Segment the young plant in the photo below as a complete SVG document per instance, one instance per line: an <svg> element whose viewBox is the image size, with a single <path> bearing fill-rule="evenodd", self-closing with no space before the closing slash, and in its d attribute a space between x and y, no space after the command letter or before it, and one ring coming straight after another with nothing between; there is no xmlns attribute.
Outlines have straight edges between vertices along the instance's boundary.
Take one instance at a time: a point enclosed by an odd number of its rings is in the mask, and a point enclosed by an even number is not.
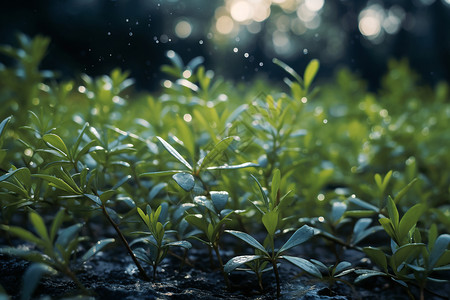
<svg viewBox="0 0 450 300"><path fill-rule="evenodd" d="M0 248L0 253L19 257L32 262L45 265L48 272L56 272L64 274L73 280L82 291L87 292L86 289L73 272L70 265L72 256L75 252L80 242L87 238L78 236L83 224L75 224L69 227L61 229L62 224L65 216L65 210L60 210L55 216L50 228L46 228L43 218L39 214L34 211L29 212L29 218L37 235L21 227L14 226L0 225L0 229L18 237L25 241L29 242L41 249L41 251L33 250L28 250L10 247L4 247ZM114 242L114 239L106 239L99 241L84 254L77 263L81 264L85 262L108 244ZM42 272L37 272L33 280L38 282L41 275L42 277Z"/></svg>
<svg viewBox="0 0 450 300"><path fill-rule="evenodd" d="M267 249L249 234L243 232L230 230L225 231L229 233L243 241L255 249L260 251L261 254L236 256L228 261L224 267L225 272L229 273L241 265L255 260L268 261L272 266L275 276L277 288L277 298L281 297L281 285L278 268L278 265L282 259L298 267L307 273L316 277L321 278L322 276L317 267L309 261L303 258L285 255L286 251L301 244L314 236L314 229L306 225L305 225L294 232L294 234L289 238L287 242L282 245L280 249Z"/></svg>
<svg viewBox="0 0 450 300"><path fill-rule="evenodd" d="M378 248L372 247L366 247L362 250L373 262L381 268L381 271L371 270L358 270L354 272L360 275L355 281L356 282L375 276L384 276L390 278L404 287L409 291L408 284L412 284L417 283L420 290L420 298L424 300L424 292L427 280L442 282L441 280L431 278L429 276L433 271L450 270L450 251L447 249L450 243L450 235L446 234L437 237L437 230L435 226L429 231L428 240L428 245L423 243L419 231L416 227L417 222L426 209L425 204L417 204L409 209L401 219L394 201L390 196L388 199L388 206L389 218L381 217L379 221L391 239L391 255Z"/></svg>
<svg viewBox="0 0 450 300"><path fill-rule="evenodd" d="M264 206L260 208L252 202L257 209L262 213L262 222L268 233L263 246L249 234L243 232L230 230L225 231L246 242L258 252L254 255L237 256L228 261L224 268L225 273L229 273L241 265L249 263L256 260L261 260L260 267L264 261L267 261L273 269L275 275L277 287L277 297L281 296L281 286L278 268L279 261L283 259L291 263L300 268L309 274L321 278L321 274L315 265L305 259L283 254L288 250L299 245L308 240L315 235L315 230L307 225L303 226L296 231L280 249L275 249L275 233L279 224L280 212L279 207L286 195L280 198L279 188L281 177L279 170L276 170L272 179L271 196L269 199L258 180L254 176L253 178L258 185L263 199ZM259 281L259 275L262 271L259 267L256 273Z"/></svg>
<svg viewBox="0 0 450 300"><path fill-rule="evenodd" d="M194 235L190 237L197 240L208 246L210 250L214 250L227 286L229 286L229 282L227 272L224 272L224 265L220 253L219 244L226 222L230 221L229 217L234 213L240 213L240 211L235 211L228 209L224 209L229 199L227 192L221 191L219 192L215 191L211 191L208 198L205 196L197 196L194 198L195 210L198 213L185 215L185 220L190 224L202 232L206 239L202 239Z"/></svg>
<svg viewBox="0 0 450 300"><path fill-rule="evenodd" d="M181 247L185 249L190 249L192 246L188 241L170 241L166 234L171 232L165 230L165 226L169 223L167 221L163 224L159 221L162 217L161 213L164 206L167 211L167 206L160 205L157 209L152 211L151 207L148 204L146 210L146 214L138 206L137 210L142 220L148 228L149 232L138 232L141 234L150 235L147 237L141 238L132 242L131 245L135 244L139 242L143 242L149 245L149 253L141 247L135 250L136 256L141 260L149 264L153 267L153 279L155 280L158 266L166 256L170 247Z"/></svg>

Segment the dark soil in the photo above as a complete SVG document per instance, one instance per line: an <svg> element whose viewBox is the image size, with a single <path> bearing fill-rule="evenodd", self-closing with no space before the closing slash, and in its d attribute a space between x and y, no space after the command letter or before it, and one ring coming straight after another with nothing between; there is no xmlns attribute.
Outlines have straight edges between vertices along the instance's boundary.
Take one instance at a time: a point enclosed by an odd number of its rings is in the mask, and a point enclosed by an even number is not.
<svg viewBox="0 0 450 300"><path fill-rule="evenodd" d="M126 300L151 299L276 299L276 286L274 277L271 272L266 273L263 278L264 291L259 291L256 275L242 272L233 272L230 276L231 288L227 289L220 271L216 268L211 268L210 264L209 255L206 251L193 248L189 252L188 259L189 265L181 266L181 261L173 256L168 256L158 270L158 278L152 282L147 282L139 278L137 270L129 256L122 252L120 246L113 249L107 249L77 269L77 275L80 280L92 293L92 297L96 299L122 299ZM344 276L341 281L331 284L325 280L318 280L300 273L299 269L287 263L283 263L280 268L280 275L282 282L282 299L332 299L336 300L353 299L409 299L406 291L393 282L380 278L374 277L358 285L352 284L355 275ZM12 299L19 299L23 274L30 263L16 258L0 255L0 283ZM34 293L36 299L49 295L53 300L81 295L76 286L69 278L62 276L49 276L42 279L40 284ZM331 258L329 249L314 245L308 245L309 250L305 248L298 249L296 254L305 257L304 252L313 253L314 257L324 262L336 260L333 254ZM351 261L354 267L370 267L360 252L348 250L343 253L344 260ZM426 300L448 299L449 284L429 287L435 292L446 296L440 297L429 294L424 295ZM233 253L223 252L225 262L230 258ZM145 266L147 273L152 274L151 267ZM412 293L417 296L419 292L413 288Z"/></svg>

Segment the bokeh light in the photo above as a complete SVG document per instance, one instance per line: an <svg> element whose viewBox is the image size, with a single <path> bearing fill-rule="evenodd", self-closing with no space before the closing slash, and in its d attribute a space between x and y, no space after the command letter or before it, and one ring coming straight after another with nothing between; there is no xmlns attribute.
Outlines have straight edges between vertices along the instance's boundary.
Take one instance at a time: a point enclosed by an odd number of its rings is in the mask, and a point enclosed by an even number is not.
<svg viewBox="0 0 450 300"><path fill-rule="evenodd" d="M189 22L185 20L182 20L178 22L175 27L175 32L178 37L183 39L187 38L191 35L192 31L192 27L190 23Z"/></svg>

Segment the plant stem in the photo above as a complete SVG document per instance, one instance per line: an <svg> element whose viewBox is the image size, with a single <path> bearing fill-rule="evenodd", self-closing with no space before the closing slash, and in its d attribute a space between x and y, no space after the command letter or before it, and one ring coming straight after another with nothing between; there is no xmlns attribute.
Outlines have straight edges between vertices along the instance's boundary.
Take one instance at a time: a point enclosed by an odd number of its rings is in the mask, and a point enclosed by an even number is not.
<svg viewBox="0 0 450 300"><path fill-rule="evenodd" d="M219 262L221 272L223 275L227 288L230 288L230 284L227 273L224 271L224 267L223 262L221 258L218 245L214 245L213 247L215 251L217 258Z"/></svg>
<svg viewBox="0 0 450 300"><path fill-rule="evenodd" d="M280 298L281 294L280 280L279 275L278 269L277 267L276 260L272 260L272 264L276 280L277 288L277 298Z"/></svg>
<svg viewBox="0 0 450 300"><path fill-rule="evenodd" d="M113 227L126 248L129 254L139 271L144 280L149 281L150 281L150 279L140 264L125 238L117 225L112 219L109 215L104 205L101 206L103 214L105 215L107 219Z"/></svg>

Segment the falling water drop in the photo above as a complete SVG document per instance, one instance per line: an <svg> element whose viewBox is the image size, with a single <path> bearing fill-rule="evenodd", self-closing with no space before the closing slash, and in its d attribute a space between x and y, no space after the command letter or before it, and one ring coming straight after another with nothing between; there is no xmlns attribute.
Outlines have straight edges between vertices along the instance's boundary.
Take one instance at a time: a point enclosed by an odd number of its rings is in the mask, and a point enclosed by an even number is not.
<svg viewBox="0 0 450 300"><path fill-rule="evenodd" d="M307 55L309 51L307 50L309 49L305 48L303 50L303 54L306 55Z"/></svg>
<svg viewBox="0 0 450 300"><path fill-rule="evenodd" d="M249 57L249 53L244 53L244 57L247 58Z"/></svg>
<svg viewBox="0 0 450 300"><path fill-rule="evenodd" d="M133 36L133 32L129 32L129 36Z"/></svg>
<svg viewBox="0 0 450 300"><path fill-rule="evenodd" d="M233 47L233 52L236 53L239 51L237 47L235 47L234 49Z"/></svg>
<svg viewBox="0 0 450 300"><path fill-rule="evenodd" d="M262 67L264 64L263 62L260 62L259 65L260 66Z"/></svg>
<svg viewBox="0 0 450 300"><path fill-rule="evenodd" d="M125 21L128 23L129 21L128 17Z"/></svg>
<svg viewBox="0 0 450 300"><path fill-rule="evenodd" d="M111 32L108 32L107 35L110 36L111 34Z"/></svg>
<svg viewBox="0 0 450 300"><path fill-rule="evenodd" d="M203 40L199 40L199 44L201 45L205 42Z"/></svg>

